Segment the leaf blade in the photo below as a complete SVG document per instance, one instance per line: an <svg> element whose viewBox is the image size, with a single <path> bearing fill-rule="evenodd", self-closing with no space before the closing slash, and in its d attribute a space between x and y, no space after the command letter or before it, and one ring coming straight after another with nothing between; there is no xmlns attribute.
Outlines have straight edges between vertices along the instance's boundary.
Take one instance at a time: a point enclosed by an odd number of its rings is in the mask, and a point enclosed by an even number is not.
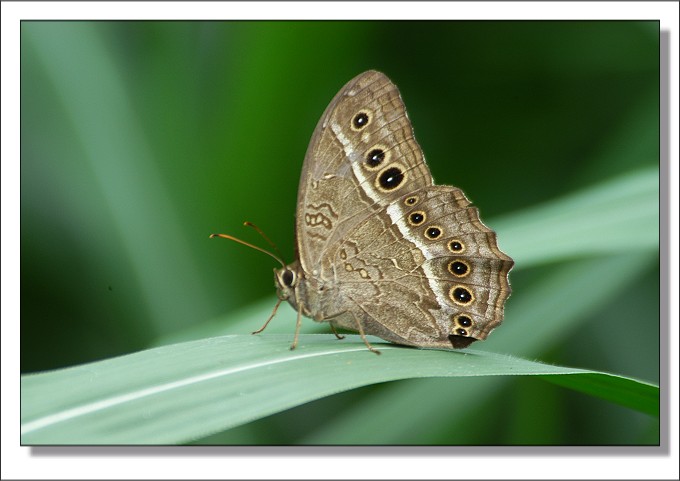
<svg viewBox="0 0 680 481"><path fill-rule="evenodd" d="M358 336L348 336L348 341L339 342L331 335L302 335L297 351L289 351L290 335L250 336L236 335L165 346L121 357L61 370L22 377L22 444L139 444L180 443L232 427L332 394L365 385L415 377L460 377L582 374L590 371L543 364L481 351L453 351L420 350L376 342L383 354L378 357L367 351ZM637 387L637 381L631 380L630 386ZM178 366L185 367L179 375Z"/></svg>

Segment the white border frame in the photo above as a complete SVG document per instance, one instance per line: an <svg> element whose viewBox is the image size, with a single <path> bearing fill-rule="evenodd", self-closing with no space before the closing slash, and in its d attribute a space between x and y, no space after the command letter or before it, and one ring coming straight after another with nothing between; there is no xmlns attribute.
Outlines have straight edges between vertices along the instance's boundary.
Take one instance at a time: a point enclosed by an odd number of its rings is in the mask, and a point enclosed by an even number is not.
<svg viewBox="0 0 680 481"><path fill-rule="evenodd" d="M472 479L488 478L531 479L547 478L678 479L678 126L678 2L240 2L2 2L1 14L2 56L1 218L2 224L2 478L25 479L167 478L176 479L276 478L280 479L343 478L445 479L454 477ZM662 31L669 32L669 96L670 230L670 348L668 378L671 382L669 432L668 451L658 448L631 448L630 455L621 455L622 448L592 448L592 454L584 454L584 448L573 452L568 448L340 448L104 448L29 448L19 446L19 277L19 24L22 19L141 19L462 19L508 20L517 19L660 19Z"/></svg>

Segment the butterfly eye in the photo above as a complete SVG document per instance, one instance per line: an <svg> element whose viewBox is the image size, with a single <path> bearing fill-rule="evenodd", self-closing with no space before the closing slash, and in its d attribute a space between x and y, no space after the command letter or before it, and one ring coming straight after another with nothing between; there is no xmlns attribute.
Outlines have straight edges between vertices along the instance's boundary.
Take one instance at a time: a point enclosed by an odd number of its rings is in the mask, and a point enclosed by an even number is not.
<svg viewBox="0 0 680 481"><path fill-rule="evenodd" d="M429 239L433 240L436 239L441 236L442 232L440 228L436 226L432 226L427 228L425 232L425 236Z"/></svg>
<svg viewBox="0 0 680 481"><path fill-rule="evenodd" d="M468 263L461 261L457 260L449 263L448 268L449 272L458 277L464 277L469 273L470 269Z"/></svg>
<svg viewBox="0 0 680 481"><path fill-rule="evenodd" d="M290 287L294 284L295 278L295 274L294 272L290 270L286 270L282 275L282 280L284 285L288 287Z"/></svg>
<svg viewBox="0 0 680 481"><path fill-rule="evenodd" d="M455 286L451 288L449 294L450 298L457 304L462 305L466 305L470 303L475 299L471 292L467 289L461 286Z"/></svg>
<svg viewBox="0 0 680 481"><path fill-rule="evenodd" d="M404 200L404 204L410 206L411 206L415 205L418 201L419 200L417 196L410 196Z"/></svg>
<svg viewBox="0 0 680 481"><path fill-rule="evenodd" d="M469 327L472 325L472 321L469 316L463 315L457 315L456 320L457 324L463 327Z"/></svg>
<svg viewBox="0 0 680 481"><path fill-rule="evenodd" d="M393 190L397 188L403 184L406 178L404 171L398 167L394 166L386 169L377 177L377 185L381 190L385 191L389 191Z"/></svg>
<svg viewBox="0 0 680 481"><path fill-rule="evenodd" d="M461 242L457 240L453 240L449 242L448 246L449 250L450 250L455 253L460 253L464 252L465 248L464 244Z"/></svg>
<svg viewBox="0 0 680 481"><path fill-rule="evenodd" d="M408 219L410 224L416 226L421 224L425 221L426 217L426 216L425 212L421 211L417 211L410 214Z"/></svg>
<svg viewBox="0 0 680 481"><path fill-rule="evenodd" d="M365 127L370 123L371 117L368 112L362 111L357 113L352 120L352 126L353 130L361 130Z"/></svg>
<svg viewBox="0 0 680 481"><path fill-rule="evenodd" d="M459 314L454 316L452 320L453 324L453 336L460 336L467 337L469 334L465 328L470 328L473 323L471 319L468 315L464 314Z"/></svg>
<svg viewBox="0 0 680 481"><path fill-rule="evenodd" d="M366 158L366 162L369 167L376 167L380 165L385 159L385 151L381 149L378 148L371 150L368 154Z"/></svg>

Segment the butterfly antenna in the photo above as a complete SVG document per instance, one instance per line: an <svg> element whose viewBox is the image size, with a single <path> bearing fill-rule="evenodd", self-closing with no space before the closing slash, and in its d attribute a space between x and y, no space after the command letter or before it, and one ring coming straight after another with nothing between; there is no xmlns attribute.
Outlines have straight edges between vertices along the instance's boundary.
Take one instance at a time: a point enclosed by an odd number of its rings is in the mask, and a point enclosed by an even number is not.
<svg viewBox="0 0 680 481"><path fill-rule="evenodd" d="M254 229L263 237L276 252L280 258L284 258L282 254L274 242L270 240L258 226L248 221L247 221L243 223L245 224L243 225L251 227Z"/></svg>
<svg viewBox="0 0 680 481"><path fill-rule="evenodd" d="M254 249L264 253L270 256L276 260L285 268L285 264L281 258L270 252L266 250L259 247L227 234L211 234L209 238L219 237L234 241Z"/></svg>

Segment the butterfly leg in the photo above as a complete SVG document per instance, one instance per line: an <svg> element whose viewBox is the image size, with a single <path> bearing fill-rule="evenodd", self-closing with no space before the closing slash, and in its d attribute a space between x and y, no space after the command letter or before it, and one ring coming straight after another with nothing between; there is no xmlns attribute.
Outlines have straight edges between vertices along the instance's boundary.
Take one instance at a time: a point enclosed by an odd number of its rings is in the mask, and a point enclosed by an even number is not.
<svg viewBox="0 0 680 481"><path fill-rule="evenodd" d="M264 330L275 315L282 301L283 300L279 299L278 300L270 316L261 328L257 330L252 332L252 334L257 334L263 331Z"/></svg>
<svg viewBox="0 0 680 481"><path fill-rule="evenodd" d="M338 340L339 339L344 339L345 337L345 336L338 333L333 323L331 322L329 322L329 323L331 330Z"/></svg>
<svg viewBox="0 0 680 481"><path fill-rule="evenodd" d="M300 327L302 324L302 307L299 303L298 306L298 317L296 321L295 322L295 336L293 339L293 344L290 345L290 349L291 351L297 347L297 342L298 336L300 333Z"/></svg>
<svg viewBox="0 0 680 481"><path fill-rule="evenodd" d="M364 332L362 324L360 320L354 316L353 316L357 326L360 335L367 348L372 352L379 355L382 353L380 351L372 347L370 343L368 341Z"/></svg>
<svg viewBox="0 0 680 481"><path fill-rule="evenodd" d="M294 350L296 348L298 341L299 333L301 325L302 317L302 306L299 299L297 290L295 290L296 305L298 306L298 310L297 315L295 332L294 339L292 345L290 346L290 350Z"/></svg>

